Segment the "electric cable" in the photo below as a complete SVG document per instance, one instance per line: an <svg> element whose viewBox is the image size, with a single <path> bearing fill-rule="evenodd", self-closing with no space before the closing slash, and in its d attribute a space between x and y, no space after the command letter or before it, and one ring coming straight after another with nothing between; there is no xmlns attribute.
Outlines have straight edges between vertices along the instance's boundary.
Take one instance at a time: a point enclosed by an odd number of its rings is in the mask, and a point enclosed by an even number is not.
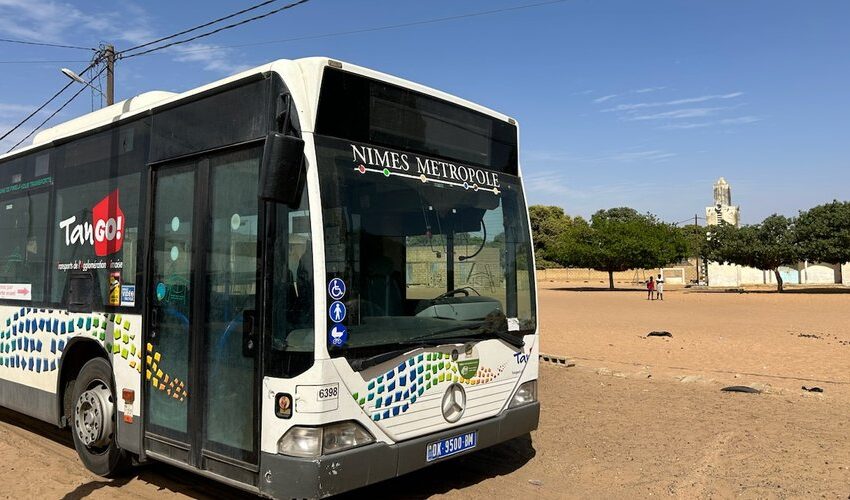
<svg viewBox="0 0 850 500"><path fill-rule="evenodd" d="M54 64L77 63L84 63L90 61L84 60L0 60L0 64Z"/></svg>
<svg viewBox="0 0 850 500"><path fill-rule="evenodd" d="M264 2L228 15L177 33L141 44L124 50L123 52L129 52L180 36L212 25L217 23L240 15L257 9L272 3L279 1L280 0L266 0Z"/></svg>
<svg viewBox="0 0 850 500"><path fill-rule="evenodd" d="M119 58L129 58L148 54L174 46L191 42L203 38L255 21L265 18L278 13L305 4L311 0L299 0L263 14L251 17L235 23L229 24L211 31L194 36L184 40L180 40L139 52L131 54L127 54L130 49L119 52L115 56Z"/></svg>
<svg viewBox="0 0 850 500"><path fill-rule="evenodd" d="M84 91L88 89L88 85L83 85L75 94L52 113L36 127L26 136L15 144L15 145L5 152L10 153L33 135L51 119L54 117ZM47 102L29 116L25 121L42 109L72 84L77 82L72 81ZM0 140L8 136L13 131L25 122L22 122L4 135ZM89 83L100 76L106 69L105 65Z"/></svg>
<svg viewBox="0 0 850 500"><path fill-rule="evenodd" d="M20 40L0 38L0 42L18 44L40 46L71 49L97 51L95 48L78 46L57 44L42 42L35 42Z"/></svg>
<svg viewBox="0 0 850 500"><path fill-rule="evenodd" d="M366 33L423 25L432 24L449 21L497 14L507 12L539 7L566 2L571 0L551 0L547 1L505 8L474 12L463 14L381 26L352 30L327 33L282 39L231 45L224 45L208 48L186 49L183 53L207 52L230 48L239 48L309 40ZM147 53L138 53L133 55L142 55Z"/></svg>

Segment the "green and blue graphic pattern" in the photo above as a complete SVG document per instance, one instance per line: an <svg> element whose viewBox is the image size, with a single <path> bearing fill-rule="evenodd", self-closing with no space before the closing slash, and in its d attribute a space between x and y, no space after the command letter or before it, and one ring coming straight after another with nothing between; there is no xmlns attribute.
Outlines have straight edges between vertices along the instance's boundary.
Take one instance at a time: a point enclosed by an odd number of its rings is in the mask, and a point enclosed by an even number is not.
<svg viewBox="0 0 850 500"><path fill-rule="evenodd" d="M0 367L14 368L37 373L57 371L59 359L69 340L76 336L88 336L100 342L108 352L125 360L132 369L141 372L141 351L134 342L136 334L131 331L131 323L120 314L106 313L97 313L86 315L73 315L69 312L23 307L6 319L0 332ZM50 336L48 343L45 334Z"/></svg>
<svg viewBox="0 0 850 500"><path fill-rule="evenodd" d="M402 415L430 389L441 384L459 383L472 386L488 383L495 379L504 369L504 365L495 371L489 368L479 367L473 376L467 378L461 375L460 363L451 359L451 355L447 353L429 352L410 357L397 366L367 382L365 391L352 394L359 406L368 412L374 422Z"/></svg>

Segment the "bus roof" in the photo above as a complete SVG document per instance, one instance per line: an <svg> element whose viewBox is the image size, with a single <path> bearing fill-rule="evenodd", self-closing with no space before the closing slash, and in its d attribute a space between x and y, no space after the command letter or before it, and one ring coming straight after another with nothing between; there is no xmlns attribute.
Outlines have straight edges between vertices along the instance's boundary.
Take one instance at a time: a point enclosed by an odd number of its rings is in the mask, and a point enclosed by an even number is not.
<svg viewBox="0 0 850 500"><path fill-rule="evenodd" d="M311 57L292 60L278 60L181 93L161 91L150 91L116 103L112 105L53 126L36 134L31 145L26 146L0 156L0 160L13 157L56 141L80 134L120 121L127 119L217 88L253 75L275 71L283 75L297 72L308 102L315 103L318 99L323 68L330 65L361 75L390 83L439 98L474 110L500 120L517 124L513 119L496 111L438 90L401 78L352 64L339 62L326 57ZM312 131L313 117L309 117L304 124L307 131Z"/></svg>

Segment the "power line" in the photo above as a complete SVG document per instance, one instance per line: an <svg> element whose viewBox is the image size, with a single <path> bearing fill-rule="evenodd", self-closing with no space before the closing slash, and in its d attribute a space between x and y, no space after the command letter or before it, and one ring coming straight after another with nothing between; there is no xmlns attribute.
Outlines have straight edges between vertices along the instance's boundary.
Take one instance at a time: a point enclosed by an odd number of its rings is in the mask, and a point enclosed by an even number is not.
<svg viewBox="0 0 850 500"><path fill-rule="evenodd" d="M76 63L84 63L90 61L84 60L1 60L0 64L53 64Z"/></svg>
<svg viewBox="0 0 850 500"><path fill-rule="evenodd" d="M0 137L0 141L2 141L38 113L42 110L66 90L75 83L72 79L44 103L16 125ZM93 61L88 67L81 71L83 73L95 65Z"/></svg>
<svg viewBox="0 0 850 500"><path fill-rule="evenodd" d="M40 46L71 49L86 50L96 51L97 49L89 47L76 46L70 45L55 44L42 42L33 42L29 41L19 40L0 38L0 42L28 45Z"/></svg>
<svg viewBox="0 0 850 500"><path fill-rule="evenodd" d="M240 15L275 2L280 0L267 0L259 4L253 6L228 15L177 33L171 35L147 42L125 50L122 52L129 52L180 36L209 26L217 23Z"/></svg>
<svg viewBox="0 0 850 500"><path fill-rule="evenodd" d="M299 0L286 5L263 14L248 18L244 20L221 27L214 30L191 37L187 39L177 41L132 54L126 54L127 51L118 52L117 56L121 58L129 58L144 55L177 45L188 43L198 39L207 37L221 32L230 29L255 21L265 18L278 13L304 4L311 0Z"/></svg>
<svg viewBox="0 0 850 500"><path fill-rule="evenodd" d="M28 139L50 120L54 117L84 91L89 87L83 85L76 93L36 127L31 132L6 152L9 153L15 149ZM105 65L88 83L90 84L93 80L97 78L107 69Z"/></svg>
<svg viewBox="0 0 850 500"><path fill-rule="evenodd" d="M208 48L186 49L183 53L207 52L230 48L239 48L291 42L325 38L381 31L421 25L433 24L448 21L484 16L551 5L566 2L570 0L552 0L548 1L511 7L443 17L375 27L305 36L251 43L230 45L224 45ZM143 52L131 56L147 54Z"/></svg>

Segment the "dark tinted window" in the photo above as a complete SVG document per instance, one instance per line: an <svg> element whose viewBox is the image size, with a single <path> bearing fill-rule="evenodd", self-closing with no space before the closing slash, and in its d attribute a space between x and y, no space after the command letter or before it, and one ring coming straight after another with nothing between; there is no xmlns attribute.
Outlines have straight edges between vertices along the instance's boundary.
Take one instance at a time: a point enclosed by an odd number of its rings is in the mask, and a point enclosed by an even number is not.
<svg viewBox="0 0 850 500"><path fill-rule="evenodd" d="M298 208L280 204L276 205L273 216L274 224L274 244L271 262L273 279L272 290L272 307L270 312L271 332L270 354L266 372L267 376L290 378L302 373L312 366L314 359L314 315L313 290L314 280L311 230L307 188L305 185Z"/></svg>
<svg viewBox="0 0 850 500"><path fill-rule="evenodd" d="M0 164L0 300L32 301L39 302L43 300L46 265L48 259L47 244L49 196L49 189L53 181L50 175L50 151L41 151Z"/></svg>
<svg viewBox="0 0 850 500"><path fill-rule="evenodd" d="M48 218L48 193L43 191L39 193L27 193L15 198L3 200L0 204L0 256L0 299L32 300L38 302L43 299L44 279L46 267L46 242Z"/></svg>
<svg viewBox="0 0 850 500"><path fill-rule="evenodd" d="M517 134L515 126L469 109L401 87L326 67L320 97L316 133L323 135L429 155L481 166L497 171L517 175Z"/></svg>
<svg viewBox="0 0 850 500"><path fill-rule="evenodd" d="M57 148L56 189L54 193L55 213L53 227L52 279L51 298L54 303L64 303L69 271L82 270L94 270L99 278L95 288L102 299L100 305L132 307L140 303L140 296L136 296L136 287L140 282L141 273L138 267L142 229L141 222L144 185L142 173L148 141L148 128L145 122L137 122L71 142Z"/></svg>
<svg viewBox="0 0 850 500"><path fill-rule="evenodd" d="M270 99L269 94L271 87L271 80L264 79L180 105L157 113L153 118L153 126L154 134L152 139L150 161L153 162L186 155L231 144L243 142L265 136L269 130Z"/></svg>

